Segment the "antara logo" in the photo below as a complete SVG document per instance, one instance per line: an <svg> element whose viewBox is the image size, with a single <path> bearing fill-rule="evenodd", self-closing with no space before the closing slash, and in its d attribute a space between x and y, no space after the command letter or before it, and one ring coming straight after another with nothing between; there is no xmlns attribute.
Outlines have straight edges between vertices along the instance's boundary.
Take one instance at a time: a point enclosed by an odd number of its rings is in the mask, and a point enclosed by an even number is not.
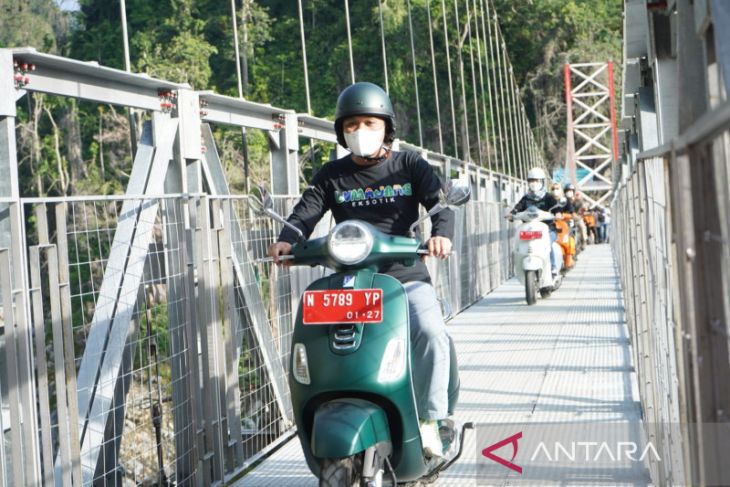
<svg viewBox="0 0 730 487"><path fill-rule="evenodd" d="M541 460L551 462L618 462L628 461L637 462L643 462L646 458L651 456L656 461L661 461L661 458L653 444L649 441L644 447L632 441L619 441L615 443L592 441L576 441L565 444L559 441L551 442L540 441L530 457L530 461ZM522 475L524 469L513 462L518 452L518 442L523 436L523 432L519 432L487 447L480 452L483 456ZM498 455L494 452L508 445L512 445L512 456L508 459ZM552 445L551 449L548 445Z"/></svg>
<svg viewBox="0 0 730 487"><path fill-rule="evenodd" d="M491 445L481 451L483 456L500 464L521 474L522 474L523 468L513 462L518 452L518 441L522 436L522 431ZM513 452L511 459L507 460L494 454L493 452L509 444L512 444Z"/></svg>
<svg viewBox="0 0 730 487"><path fill-rule="evenodd" d="M572 462L580 461L605 462L638 461L642 462L650 455L657 461L661 461L658 451L650 441L643 449L634 441L620 441L613 445L607 442L585 441L572 442L565 444L558 442L554 442L552 453L547 444L541 441L536 448L530 460L533 461L543 456L547 461L556 462L562 459Z"/></svg>

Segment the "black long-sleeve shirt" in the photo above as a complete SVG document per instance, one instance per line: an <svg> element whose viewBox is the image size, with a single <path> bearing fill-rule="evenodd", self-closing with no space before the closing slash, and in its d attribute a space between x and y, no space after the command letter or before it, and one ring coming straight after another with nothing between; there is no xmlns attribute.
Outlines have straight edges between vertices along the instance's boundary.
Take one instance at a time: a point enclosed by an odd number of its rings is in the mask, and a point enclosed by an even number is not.
<svg viewBox="0 0 730 487"><path fill-rule="evenodd" d="M566 203L560 207L559 203L551 193L547 192L541 199L536 200L527 195L524 195L515 206L511 212L513 214L524 211L530 206L534 206L541 210L550 212L554 214L561 212L568 213L572 213L575 211L573 205L570 200L566 199ZM553 220L546 222L551 230L555 230L555 225Z"/></svg>
<svg viewBox="0 0 730 487"><path fill-rule="evenodd" d="M428 163L415 152L398 152L392 151L386 159L370 166L361 166L355 163L350 155L325 164L314 177L287 221L300 229L306 238L310 236L320 218L330 209L337 223L350 219L358 219L368 222L384 233L392 235L407 236L410 225L418 219L420 203L428 210L439 201L441 182ZM417 281L430 282L430 276L424 263L419 259L414 266L408 267L398 263L388 264L378 270L397 278L402 282ZM453 240L454 226L454 216L452 210L446 209L432 216L432 236L442 236ZM279 241L294 243L297 237L294 231L285 227L279 235Z"/></svg>

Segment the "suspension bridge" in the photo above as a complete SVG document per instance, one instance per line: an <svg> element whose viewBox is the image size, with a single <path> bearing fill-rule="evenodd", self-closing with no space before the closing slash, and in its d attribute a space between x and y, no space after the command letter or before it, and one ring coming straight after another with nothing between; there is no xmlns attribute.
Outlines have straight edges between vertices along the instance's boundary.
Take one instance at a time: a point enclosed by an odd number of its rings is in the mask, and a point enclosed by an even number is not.
<svg viewBox="0 0 730 487"><path fill-rule="evenodd" d="M281 226L251 211L248 195L233 192L212 130L218 125L265 133L269 145L270 187L278 213L288 214L306 183L299 174L304 140L327 143L333 159L348 153L337 144L332 121L312 115L307 76L307 113L193 89L187 85L18 47L0 50L0 429L0 477L4 485L316 485L297 438L288 379L294 316L303 290L326 269L273 266L265 257ZM447 325L458 353L462 392L455 418L477 426L466 434L463 456L436 480L437 485L551 484L730 485L728 461L730 273L730 36L726 30L730 6L719 0L625 0L624 60L566 65L564 72L568 145L562 170L592 204L611 210L609 243L588 246L556 292L529 308L513 271L515 226L502 217L525 191L527 169L547 166L536 144L491 1L465 0L449 20L443 8L442 33L432 30L431 1L427 8L433 80L418 74L413 54L415 93L433 87L438 138L424 138L424 120L417 113L418 141L395 140L393 149L417 151L443 179L460 178L471 184L472 200L457 212L453 257L428 264L438 294L456 313ZM18 177L17 104L38 93L124 107L143 114L125 194L23 197ZM577 435L585 448L592 440L598 449L566 464L556 460L558 449L529 450L533 438L567 440L573 430L605 432L600 439ZM460 36L460 49L446 50L449 87L437 86L434 36ZM619 433L642 444L639 457L621 458L609 441L624 441ZM520 452L494 449L519 430ZM313 235L326 235L333 222L324 217ZM301 28L302 67L307 71L305 31ZM383 83L388 88L388 65L383 37ZM350 78L359 81L350 50Z"/></svg>

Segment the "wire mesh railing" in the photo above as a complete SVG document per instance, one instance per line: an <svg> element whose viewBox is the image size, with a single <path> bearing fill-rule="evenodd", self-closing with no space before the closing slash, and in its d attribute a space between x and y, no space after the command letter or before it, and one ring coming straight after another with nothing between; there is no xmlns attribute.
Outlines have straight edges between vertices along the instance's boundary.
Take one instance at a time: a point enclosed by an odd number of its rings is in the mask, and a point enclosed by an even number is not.
<svg viewBox="0 0 730 487"><path fill-rule="evenodd" d="M310 282L330 271L324 268L276 267L266 256L266 248L277 238L281 225L252 213L244 196L171 195L143 197L77 197L22 200L16 211L27 226L19 228L29 260L30 362L35 373L32 404L27 404L13 383L1 383L5 440L2 444L3 475L8 486L29 455L28 437L37 438L41 484L115 485L212 483L231 479L294 433L287 377L294 314L301 294ZM457 313L502 282L511 273L510 248L511 227L501 216L501 202L473 201L456 212L455 253L449 260L428 262L438 293ZM4 305L3 326L4 367L23 360L21 334L16 334L18 314L11 320ZM17 308L24 293L18 280L2 279L2 292ZM27 438L13 419L35 411L37 424ZM275 197L276 211L288 215L298 197ZM9 251L0 251L0 274L9 277L14 273ZM325 235L334 222L326 215L312 235Z"/></svg>
<svg viewBox="0 0 730 487"><path fill-rule="evenodd" d="M729 114L727 102L677 139L671 150L661 148L639 157L629 178L620 186L612 205L613 225L611 240L620 273L628 322L631 333L644 419L648 436L654 441L662 455L660 461L651 462L652 477L657 484L716 484L713 480L721 478L724 461L716 424L727 422L727 407L730 396L726 381L717 378L730 376L730 359L728 353L728 325L730 318L730 221L727 217L730 206L730 117L717 114Z"/></svg>

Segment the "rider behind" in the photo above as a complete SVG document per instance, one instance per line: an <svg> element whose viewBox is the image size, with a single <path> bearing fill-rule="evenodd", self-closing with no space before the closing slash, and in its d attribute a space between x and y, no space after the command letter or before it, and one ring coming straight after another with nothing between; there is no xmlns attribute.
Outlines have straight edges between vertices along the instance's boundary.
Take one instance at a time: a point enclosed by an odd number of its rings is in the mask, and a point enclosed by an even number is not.
<svg viewBox="0 0 730 487"><path fill-rule="evenodd" d="M573 206L574 222L578 227L580 234L581 240L584 246L587 239L587 231L586 226L581 214L581 210L583 205L581 194L576 191L576 187L571 183L567 183L564 187L564 194L566 198ZM574 259L577 260L577 255Z"/></svg>
<svg viewBox="0 0 730 487"><path fill-rule="evenodd" d="M527 179L528 181L528 189L526 193L515 206L512 210L508 218L512 221L512 215L524 211L529 207L534 206L541 210L557 214L561 212L573 213L573 207L570 201L566 200L564 204L559 203L562 196L562 191L559 185L549 193L546 188L546 176L544 170L538 167L534 167L528 171ZM551 264L551 270L554 278L557 276L559 267L558 257L554 251L552 244L551 246L550 256ZM551 243L557 240L557 234L555 226L553 221L546 222L550 230Z"/></svg>
<svg viewBox="0 0 730 487"><path fill-rule="evenodd" d="M330 209L336 222L352 219L367 221L385 234L407 236L409 228L419 217L419 204L430 210L438 201L442 184L430 165L415 152L393 151L391 147L395 133L395 116L389 96L375 84L360 81L344 89L337 100L335 127L338 143L352 152L348 155L324 165L315 176L288 218L288 222L300 229L307 239L323 215ZM391 262L378 271L397 278L404 286L408 295L413 368L417 372L413 378L424 449L429 456L444 456L444 449L439 432L439 421L448 418L448 387L450 359L450 343L437 296L424 261L418 261L414 267ZM426 243L430 256L446 258L451 251L455 217L450 209L432 215L432 235ZM289 254L297 238L295 232L284 227L277 241L269 247L269 254L277 264L281 255Z"/></svg>

